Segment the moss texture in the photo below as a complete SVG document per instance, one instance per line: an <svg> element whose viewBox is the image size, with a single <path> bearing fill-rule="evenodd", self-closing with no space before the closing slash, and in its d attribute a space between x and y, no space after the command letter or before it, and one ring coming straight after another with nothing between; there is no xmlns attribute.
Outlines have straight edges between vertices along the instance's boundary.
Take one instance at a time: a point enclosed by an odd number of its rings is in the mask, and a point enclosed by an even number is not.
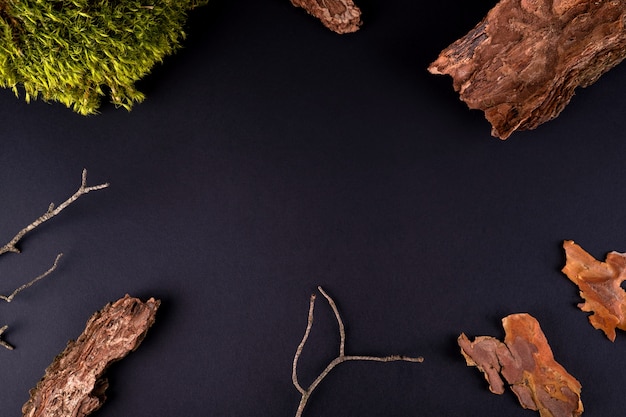
<svg viewBox="0 0 626 417"><path fill-rule="evenodd" d="M178 48L185 36L183 28L189 10L199 5L206 4L207 0L0 0L0 86L12 89L16 95L23 95L27 102L36 98L60 102L77 112L84 115L96 113L102 96L109 96L112 103L130 110L133 104L143 100L144 95L135 88L135 82L148 74L153 66Z"/></svg>

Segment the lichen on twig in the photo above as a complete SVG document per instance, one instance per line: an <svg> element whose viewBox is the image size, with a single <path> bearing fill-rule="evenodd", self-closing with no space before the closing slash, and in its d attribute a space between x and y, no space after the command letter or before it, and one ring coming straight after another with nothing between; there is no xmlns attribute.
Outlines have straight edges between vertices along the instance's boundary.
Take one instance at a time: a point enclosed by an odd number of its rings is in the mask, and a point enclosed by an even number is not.
<svg viewBox="0 0 626 417"><path fill-rule="evenodd" d="M292 382L296 389L300 392L302 396L295 417L301 417L308 401L313 392L326 376L338 365L347 361L365 361L388 362L398 361L413 362L423 362L423 357L412 357L399 355L379 356L357 355L345 355L345 348L346 337L344 324L335 302L320 286L318 290L324 297L333 311L338 325L340 337L339 351L339 355L329 363L326 367L309 386L308 388L304 388L299 381L297 371L297 365L312 328L314 315L314 310L316 295L312 294L310 298L307 325L304 335L295 353L292 368Z"/></svg>

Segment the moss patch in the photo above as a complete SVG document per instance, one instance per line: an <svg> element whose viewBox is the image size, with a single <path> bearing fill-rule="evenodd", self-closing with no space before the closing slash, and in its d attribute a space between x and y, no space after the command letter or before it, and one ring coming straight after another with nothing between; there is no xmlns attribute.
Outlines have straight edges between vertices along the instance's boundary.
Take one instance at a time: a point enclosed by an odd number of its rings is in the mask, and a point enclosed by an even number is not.
<svg viewBox="0 0 626 417"><path fill-rule="evenodd" d="M27 101L38 98L48 101L57 101L83 115L95 113L103 96L109 96L112 103L130 110L133 104L144 100L144 95L135 88L135 82L148 74L153 66L178 48L185 35L183 29L187 12L195 7L208 2L206 0L0 0L0 86L12 89L18 97L22 93Z"/></svg>

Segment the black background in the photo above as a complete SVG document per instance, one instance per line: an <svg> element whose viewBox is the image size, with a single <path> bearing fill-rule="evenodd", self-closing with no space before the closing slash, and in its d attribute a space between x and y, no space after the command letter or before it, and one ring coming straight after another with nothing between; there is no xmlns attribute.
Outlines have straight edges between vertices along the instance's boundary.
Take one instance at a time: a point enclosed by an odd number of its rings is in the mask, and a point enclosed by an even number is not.
<svg viewBox="0 0 626 417"><path fill-rule="evenodd" d="M453 91L450 78L430 75L425 69L439 51L473 27L496 1L359 1L366 22L358 33L338 36L286 0L211 0L209 5L191 12L184 49L169 57L138 85L148 98L129 113L105 103L98 116L82 117L59 104L25 103L8 90L0 91L0 234L6 241L54 202L60 203L79 186L81 169L88 168L90 185L109 180L111 188L87 196L22 241L22 255L8 254L0 259L1 291L8 292L48 268L58 251L65 254L58 271L8 304L0 305L0 321L11 325L5 336L18 349L0 352L0 403L3 416L18 415L28 393L69 339L78 337L91 313L125 294L163 299L157 322L138 351L111 368L109 400L95 416L294 416L300 395L291 384L292 357L305 329L309 296L321 284L337 301L348 331L347 353L424 355L424 364L349 362L335 369L313 395L305 416L528 416L538 414L521 408L511 391L499 397L489 392L480 372L466 366L455 342L458 334L503 336L500 320L510 313L529 312L539 320L558 361L582 383L586 417L616 415L626 408L626 335L620 331L614 344L588 324L586 314L577 309L578 291L559 271L565 261L561 241L572 238L599 259L611 250L626 251L625 93L626 67L618 67L578 94L557 120L502 141L490 136L490 128L480 112L468 110ZM305 385L338 353L338 333L330 308L319 298L312 335L299 367Z"/></svg>

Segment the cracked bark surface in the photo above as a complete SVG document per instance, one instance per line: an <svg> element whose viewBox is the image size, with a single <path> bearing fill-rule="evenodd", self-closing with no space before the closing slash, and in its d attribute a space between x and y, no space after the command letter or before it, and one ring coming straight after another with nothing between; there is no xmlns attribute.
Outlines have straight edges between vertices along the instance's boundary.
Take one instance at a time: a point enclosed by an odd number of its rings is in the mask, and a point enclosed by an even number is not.
<svg viewBox="0 0 626 417"><path fill-rule="evenodd" d="M320 20L326 27L335 32L341 34L349 33L357 31L361 25L361 10L356 6L352 0L290 0L294 6L304 8L307 12Z"/></svg>
<svg viewBox="0 0 626 417"><path fill-rule="evenodd" d="M103 376L110 364L123 358L136 349L144 338L149 328L153 324L160 301L151 298L145 302L127 295L114 303L107 304L101 311L97 312L89 319L83 332L76 341L70 341L67 346L54 360L46 370L44 376L30 393L30 399L22 407L23 417L84 417L99 408L106 401L105 391L108 386L107 379Z"/></svg>
<svg viewBox="0 0 626 417"><path fill-rule="evenodd" d="M459 336L458 343L469 367L474 365L483 372L492 392L498 394L503 394L507 384L515 394L523 408L539 411L541 417L579 417L583 411L583 405L580 398L581 384L558 363L554 359L552 351L537 320L527 313L508 315L502 321L506 333L504 343L490 336L478 336L471 342L464 333Z"/></svg>
<svg viewBox="0 0 626 417"><path fill-rule="evenodd" d="M501 0L474 29L444 50L428 68L432 74L449 74L453 79L453 85L463 101L472 109L481 109L492 126L492 135L505 139L518 130L532 129L558 116L571 99L577 87L587 87L626 57L626 3L622 0Z"/></svg>

